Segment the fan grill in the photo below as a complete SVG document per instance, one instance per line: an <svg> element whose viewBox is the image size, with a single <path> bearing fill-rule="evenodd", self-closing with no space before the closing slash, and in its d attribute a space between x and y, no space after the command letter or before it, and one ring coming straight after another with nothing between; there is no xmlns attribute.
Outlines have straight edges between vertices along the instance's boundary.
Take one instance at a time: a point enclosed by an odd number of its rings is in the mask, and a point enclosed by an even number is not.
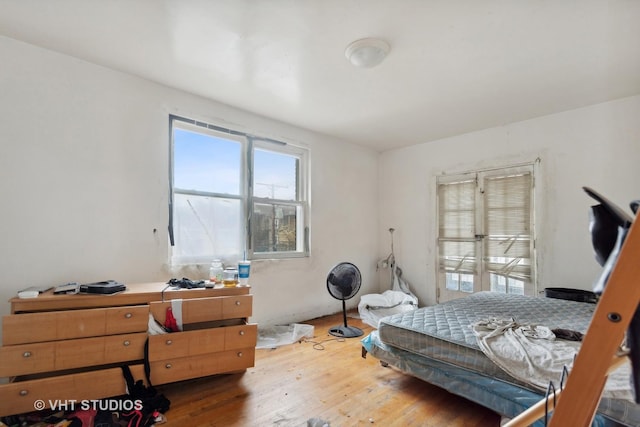
<svg viewBox="0 0 640 427"><path fill-rule="evenodd" d="M360 288L362 280L360 271L353 263L343 262L331 269L327 277L327 289L331 296L342 301L343 317L343 325L334 327L329 330L330 335L348 338L362 336L364 332L358 328L348 326L347 322L346 307L345 301L356 295Z"/></svg>

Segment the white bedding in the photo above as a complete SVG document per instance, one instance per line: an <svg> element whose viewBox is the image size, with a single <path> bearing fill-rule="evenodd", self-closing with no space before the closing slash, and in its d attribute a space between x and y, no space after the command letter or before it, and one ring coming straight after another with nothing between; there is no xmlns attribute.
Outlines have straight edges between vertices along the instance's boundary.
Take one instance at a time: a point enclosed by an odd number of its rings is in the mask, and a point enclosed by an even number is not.
<svg viewBox="0 0 640 427"><path fill-rule="evenodd" d="M487 318L474 323L471 328L476 336L478 345L487 357L516 379L530 384L541 390L546 390L551 380L555 388L559 389L562 378L564 367L570 372L574 359L580 348L581 342L558 339L548 326L532 324L519 324L510 318ZM610 375L605 386L604 396L622 399L633 400L633 396L630 383L630 365L628 361Z"/></svg>

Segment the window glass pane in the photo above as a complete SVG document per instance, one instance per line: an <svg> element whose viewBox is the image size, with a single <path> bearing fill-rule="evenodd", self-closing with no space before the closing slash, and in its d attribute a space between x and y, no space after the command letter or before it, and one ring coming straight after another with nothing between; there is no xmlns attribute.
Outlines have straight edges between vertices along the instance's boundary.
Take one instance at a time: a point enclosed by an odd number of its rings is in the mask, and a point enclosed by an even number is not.
<svg viewBox="0 0 640 427"><path fill-rule="evenodd" d="M509 277L508 282L508 293L513 294L524 295L524 282L521 280L514 279Z"/></svg>
<svg viewBox="0 0 640 427"><path fill-rule="evenodd" d="M459 288L459 274L455 273L446 273L446 289L451 290L457 291Z"/></svg>
<svg viewBox="0 0 640 427"><path fill-rule="evenodd" d="M298 206L271 204L255 203L252 220L253 232L254 252L272 252L293 251L300 250L299 245L301 243L298 234L298 221L301 220L301 210Z"/></svg>
<svg viewBox="0 0 640 427"><path fill-rule="evenodd" d="M513 294L524 295L524 281L501 275L491 273L490 275L491 291L503 293L508 293Z"/></svg>
<svg viewBox="0 0 640 427"><path fill-rule="evenodd" d="M506 293L507 288L506 283L506 278L503 276L491 273L490 276L490 290L494 292Z"/></svg>
<svg viewBox="0 0 640 427"><path fill-rule="evenodd" d="M299 166L299 159L294 156L282 153L259 149L254 149L254 175L253 184L255 197L294 201L298 199L298 190L297 186Z"/></svg>
<svg viewBox="0 0 640 427"><path fill-rule="evenodd" d="M468 274L461 274L460 277L460 291L464 292L473 293L474 289L474 275Z"/></svg>
<svg viewBox="0 0 640 427"><path fill-rule="evenodd" d="M174 128L174 187L178 189L202 191L206 192L239 195L241 190L241 176L242 146L239 142L218 137L209 134L192 132L184 129Z"/></svg>
<svg viewBox="0 0 640 427"><path fill-rule="evenodd" d="M447 290L464 292L469 293L473 293L474 289L474 275L470 274L446 273L445 275L446 287Z"/></svg>
<svg viewBox="0 0 640 427"><path fill-rule="evenodd" d="M174 256L181 257L199 257L233 259L239 259L242 253L243 244L242 239L243 234L242 225L242 205L241 200L187 195L174 194L174 232L176 240L176 245L174 249Z"/></svg>

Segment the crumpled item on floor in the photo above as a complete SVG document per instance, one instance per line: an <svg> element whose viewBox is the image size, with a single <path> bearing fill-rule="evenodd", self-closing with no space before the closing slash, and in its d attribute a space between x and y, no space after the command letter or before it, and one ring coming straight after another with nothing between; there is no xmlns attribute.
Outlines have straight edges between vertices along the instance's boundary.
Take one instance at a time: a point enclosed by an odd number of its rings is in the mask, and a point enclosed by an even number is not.
<svg viewBox="0 0 640 427"><path fill-rule="evenodd" d="M260 327L259 326L256 349L275 348L281 346L295 343L300 341L304 338L314 338L314 326L310 325L294 323L289 325L279 326L279 325L267 327Z"/></svg>
<svg viewBox="0 0 640 427"><path fill-rule="evenodd" d="M363 322L377 329L381 319L391 315L415 310L418 306L418 300L414 295L392 290L388 290L380 294L370 294L362 295L358 307L358 311Z"/></svg>
<svg viewBox="0 0 640 427"><path fill-rule="evenodd" d="M306 427L330 427L330 425L328 421L323 420L319 418L312 418L307 421Z"/></svg>

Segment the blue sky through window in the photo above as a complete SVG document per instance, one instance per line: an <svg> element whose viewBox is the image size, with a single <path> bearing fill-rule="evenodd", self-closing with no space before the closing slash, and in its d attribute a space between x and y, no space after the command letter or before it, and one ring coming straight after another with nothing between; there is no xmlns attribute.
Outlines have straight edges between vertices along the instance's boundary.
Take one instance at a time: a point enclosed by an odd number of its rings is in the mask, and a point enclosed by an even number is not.
<svg viewBox="0 0 640 427"><path fill-rule="evenodd" d="M185 130L174 128L174 186L181 189L202 191L226 194L240 195L241 190L241 168L242 146L239 142Z"/></svg>
<svg viewBox="0 0 640 427"><path fill-rule="evenodd" d="M297 163L298 159L296 157L280 153L257 149L254 153L254 196L259 197L272 198L284 200L296 200L296 181Z"/></svg>
<svg viewBox="0 0 640 427"><path fill-rule="evenodd" d="M240 142L215 136L182 129L174 128L174 187L185 190L193 190L216 193L237 195L241 195L241 163L243 146ZM254 193L255 197L274 198L284 200L296 200L298 163L298 157L257 148L254 152Z"/></svg>

